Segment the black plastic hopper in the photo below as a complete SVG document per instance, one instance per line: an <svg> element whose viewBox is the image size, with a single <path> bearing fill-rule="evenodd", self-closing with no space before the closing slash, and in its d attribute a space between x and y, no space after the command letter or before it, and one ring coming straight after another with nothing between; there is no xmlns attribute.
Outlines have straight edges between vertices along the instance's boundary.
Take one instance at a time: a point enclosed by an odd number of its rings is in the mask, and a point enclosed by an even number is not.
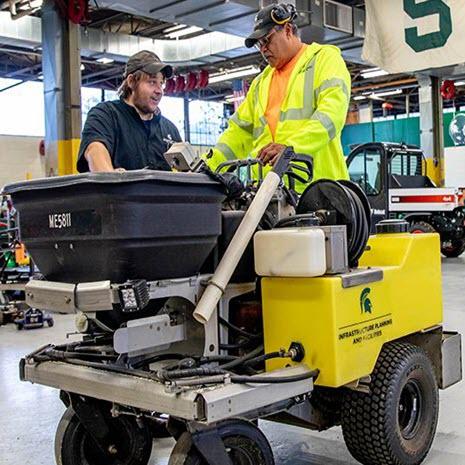
<svg viewBox="0 0 465 465"><path fill-rule="evenodd" d="M122 173L90 173L72 176L56 177L16 183L5 187L4 192L9 193L20 216L21 237L33 259L46 279L72 283L103 280L110 280L117 283L139 278L152 280L185 277L198 273L205 260L214 247L221 232L221 204L225 196L221 185L203 174L139 170Z"/></svg>

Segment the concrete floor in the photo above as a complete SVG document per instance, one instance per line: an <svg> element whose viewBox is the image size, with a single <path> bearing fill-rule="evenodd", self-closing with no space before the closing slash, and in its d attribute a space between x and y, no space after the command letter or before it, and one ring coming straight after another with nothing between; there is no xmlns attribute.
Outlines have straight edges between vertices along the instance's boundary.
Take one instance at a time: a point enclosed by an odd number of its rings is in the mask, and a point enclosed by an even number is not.
<svg viewBox="0 0 465 465"><path fill-rule="evenodd" d="M13 325L0 326L0 436L2 447L0 453L0 465L51 465L55 464L53 446L56 427L64 408L58 397L58 391L48 388L20 382L18 378L18 361L20 357L49 342L58 343L64 341L66 333L74 330L72 316L57 315L54 328L18 332ZM356 464L345 447L340 428L335 428L323 433L318 433L263 421L259 423L271 443L275 455L276 465L341 465ZM437 434L431 452L424 463L428 465L465 465L465 393L463 383L441 392L441 409ZM465 258L443 260L443 276L445 327L465 333ZM155 441L150 465L166 465L174 442L170 439Z"/></svg>

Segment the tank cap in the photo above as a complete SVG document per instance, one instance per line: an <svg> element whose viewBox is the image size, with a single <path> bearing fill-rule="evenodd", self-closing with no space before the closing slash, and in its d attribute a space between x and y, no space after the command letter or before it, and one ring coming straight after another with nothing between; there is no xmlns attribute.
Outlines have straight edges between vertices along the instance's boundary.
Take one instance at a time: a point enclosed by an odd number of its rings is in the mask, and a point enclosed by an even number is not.
<svg viewBox="0 0 465 465"><path fill-rule="evenodd" d="M409 231L409 224L407 221L398 219L388 219L380 221L376 225L376 234L397 233L405 233Z"/></svg>

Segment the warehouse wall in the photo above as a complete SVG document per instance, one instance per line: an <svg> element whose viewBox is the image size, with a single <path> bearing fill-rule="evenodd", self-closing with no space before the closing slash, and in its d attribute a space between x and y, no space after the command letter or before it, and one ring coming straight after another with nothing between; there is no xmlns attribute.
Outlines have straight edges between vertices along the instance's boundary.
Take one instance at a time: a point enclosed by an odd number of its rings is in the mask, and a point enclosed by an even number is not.
<svg viewBox="0 0 465 465"><path fill-rule="evenodd" d="M39 144L42 138L38 137L18 136L0 135L0 188L9 183L16 181L25 180L28 178L37 178L45 176L45 169L43 157L39 156Z"/></svg>
<svg viewBox="0 0 465 465"><path fill-rule="evenodd" d="M366 123L347 125L344 128L342 134L342 142L344 153L347 156L350 152L351 145L369 142L394 142L420 145L420 128L419 117L412 117L408 118L404 118ZM454 116L454 113L444 113L444 147L453 147L454 144L449 134L449 126Z"/></svg>

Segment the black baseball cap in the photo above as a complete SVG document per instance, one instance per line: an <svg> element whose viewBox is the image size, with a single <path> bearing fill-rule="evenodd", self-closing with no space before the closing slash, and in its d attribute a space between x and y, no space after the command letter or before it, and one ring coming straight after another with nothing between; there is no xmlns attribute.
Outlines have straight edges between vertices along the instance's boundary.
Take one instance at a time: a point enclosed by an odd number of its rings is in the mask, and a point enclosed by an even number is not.
<svg viewBox="0 0 465 465"><path fill-rule="evenodd" d="M129 57L125 68L124 77L125 78L130 74L140 70L152 75L156 74L160 71L168 80L173 74L173 70L172 66L162 62L156 54L147 50L143 50Z"/></svg>
<svg viewBox="0 0 465 465"><path fill-rule="evenodd" d="M245 39L245 46L249 48L253 47L258 40L266 36L278 23L273 20L272 14L273 10L277 7L277 4L272 4L265 7L260 10L255 17L254 24L254 29L252 33Z"/></svg>

